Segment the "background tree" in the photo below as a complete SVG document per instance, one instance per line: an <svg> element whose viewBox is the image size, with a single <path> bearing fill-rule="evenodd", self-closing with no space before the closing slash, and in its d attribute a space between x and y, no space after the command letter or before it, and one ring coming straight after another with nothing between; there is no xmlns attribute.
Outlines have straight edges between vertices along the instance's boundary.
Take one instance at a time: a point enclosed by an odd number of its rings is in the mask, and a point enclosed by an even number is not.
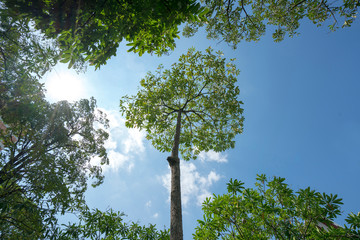
<svg viewBox="0 0 360 240"><path fill-rule="evenodd" d="M11 15L33 20L36 28L41 30L49 38L56 39L62 52L62 62L69 62L69 67L84 60L88 60L97 68L106 63L106 60L115 55L120 42L127 41L131 51L137 52L141 55L145 52L154 53L160 55L175 47L175 38L178 38L178 26L189 19L196 20L201 11L200 4L193 0L155 0L151 1L139 0L128 1L124 0L91 0L83 1L63 0L39 1L17 0L2 0Z"/></svg>
<svg viewBox="0 0 360 240"><path fill-rule="evenodd" d="M115 212L111 209L107 210L104 212L97 209L90 210L86 206L82 211L79 217L79 221L80 222L66 225L64 227L56 229L56 234L53 235L54 239L64 240L85 239L115 239L113 240L122 239L141 240L145 239L150 240L165 240L169 239L169 230L157 230L155 226L156 225L142 226L137 223L128 223L124 222L124 214L120 212Z"/></svg>
<svg viewBox="0 0 360 240"><path fill-rule="evenodd" d="M350 226L341 227L333 223L336 217L340 215L340 207L343 201L335 195L322 193L323 194L309 188L299 190L295 192L285 183L285 179L275 177L271 180L268 180L265 175L258 175L256 185L257 189L245 188L243 182L231 179L227 187L228 193L207 198L203 204L204 220L198 220L199 224L194 235L194 239L305 239L360 239L360 215L350 214L346 220Z"/></svg>
<svg viewBox="0 0 360 240"><path fill-rule="evenodd" d="M187 26L184 31L185 36L192 36L200 26L205 26L207 33L207 37L211 39L220 39L230 44L235 48L241 40L252 41L257 41L265 34L267 25L271 27L273 37L275 41L282 41L287 34L291 37L297 34L298 29L302 20L306 18L318 26L322 25L325 22L330 22L330 30L335 30L340 25L343 27L349 27L355 19L358 14L358 8L360 5L360 1L356 0L330 1L324 0L286 0L282 1L262 0L201 0L202 5L209 9L206 15L207 21L195 21ZM342 20L342 23L337 23Z"/></svg>
<svg viewBox="0 0 360 240"><path fill-rule="evenodd" d="M108 134L101 129L96 129L95 125L106 128L107 122L103 114L97 113L94 99L81 101L74 104L63 102L51 104L44 99L44 90L38 79L56 63L58 52L54 42L42 39L43 36L33 29L28 19L14 15L1 4L0 10L0 119L7 127L0 130L0 141L3 146L0 152L0 239L37 239L45 233L46 227L56 224L56 214L77 208L83 201L83 195L87 185L87 179L91 177L96 179L94 185L100 184L103 178L100 168L89 165L90 159L95 156L101 157L104 163L108 161L103 144Z"/></svg>
<svg viewBox="0 0 360 240"><path fill-rule="evenodd" d="M234 146L234 136L242 132L244 118L242 116L243 109L239 106L243 103L238 100L239 88L235 85L237 76L239 72L231 61L227 64L220 51L215 55L209 47L204 54L191 49L179 58L179 62L172 65L171 70L164 70L161 65L155 74L149 73L141 82L141 88L136 96L125 96L120 102L120 110L126 117L126 127L144 129L147 133L147 139L151 141L153 146L161 152L171 152L171 156L167 158L171 169L171 225L170 229L171 239L182 239L182 224L180 178L180 168L179 151L185 161L194 158L202 151L214 150L218 152Z"/></svg>
<svg viewBox="0 0 360 240"><path fill-rule="evenodd" d="M5 147L0 153L0 231L3 235L11 229L27 236L29 232L42 234L46 228L56 223L56 215L75 210L84 203L84 193L87 188L87 182L89 178L94 179L93 186L99 185L103 179L100 166L91 166L90 160L95 157L100 157L103 164L108 162L104 142L109 135L101 128L95 127L95 125L106 127L107 121L102 113L96 111L95 99L82 100L73 104L64 101L53 104L49 104L46 100L29 102L21 101L12 101L3 108L0 113L3 120L7 125L7 129L1 132L0 139Z"/></svg>

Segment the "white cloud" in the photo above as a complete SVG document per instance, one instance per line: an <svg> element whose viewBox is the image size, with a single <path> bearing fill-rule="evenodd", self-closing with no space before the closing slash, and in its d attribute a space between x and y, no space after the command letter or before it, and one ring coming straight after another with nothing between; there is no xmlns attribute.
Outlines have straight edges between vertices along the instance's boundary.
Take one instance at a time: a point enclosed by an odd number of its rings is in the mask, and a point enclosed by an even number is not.
<svg viewBox="0 0 360 240"><path fill-rule="evenodd" d="M194 163L190 162L181 161L181 192L182 202L183 206L187 206L191 200L196 200L197 205L201 205L206 198L212 196L209 190L212 185L220 179L220 175L213 171L208 174L204 176L198 172ZM168 191L170 194L171 184L171 177L170 172L160 177L162 184Z"/></svg>
<svg viewBox="0 0 360 240"><path fill-rule="evenodd" d="M143 144L143 141L145 137L145 133L140 131L137 129L131 128L133 129L127 129L128 136L122 142L124 145L124 152L126 153L135 152L144 152L145 150L145 148Z"/></svg>
<svg viewBox="0 0 360 240"><path fill-rule="evenodd" d="M227 157L227 155L225 154L219 153L221 152L216 152L212 150L211 150L207 152L202 152L199 154L199 158L202 162L206 161L213 162L225 163L228 162Z"/></svg>
<svg viewBox="0 0 360 240"><path fill-rule="evenodd" d="M132 168L134 167L134 163L132 162L130 157L122 154L113 150L109 150L111 151L108 151L109 165L102 165L103 170L104 172L108 171L112 171L116 172L120 170L121 169L125 169L129 172L131 172ZM91 164L94 165L100 165L100 158L98 157L96 157L91 160Z"/></svg>
<svg viewBox="0 0 360 240"><path fill-rule="evenodd" d="M103 165L104 172L109 171L117 172L122 169L131 172L135 165L135 159L142 155L145 150L144 144L145 134L144 132L141 132L137 129L129 129L125 127L125 120L118 111L99 109L106 114L109 121L109 139L105 143L105 148L107 149L109 160L109 165ZM99 159L94 159L91 163L99 165Z"/></svg>
<svg viewBox="0 0 360 240"><path fill-rule="evenodd" d="M148 202L146 202L145 206L148 208L150 208L152 203L150 199Z"/></svg>
<svg viewBox="0 0 360 240"><path fill-rule="evenodd" d="M117 145L117 142L110 138L105 142L104 147L107 149L116 149Z"/></svg>
<svg viewBox="0 0 360 240"><path fill-rule="evenodd" d="M113 171L117 171L121 168L128 167L131 165L129 157L122 154L113 150L111 150L108 152L109 162L108 168L109 166Z"/></svg>
<svg viewBox="0 0 360 240"><path fill-rule="evenodd" d="M153 216L153 218L158 218L159 217L159 213L155 213Z"/></svg>

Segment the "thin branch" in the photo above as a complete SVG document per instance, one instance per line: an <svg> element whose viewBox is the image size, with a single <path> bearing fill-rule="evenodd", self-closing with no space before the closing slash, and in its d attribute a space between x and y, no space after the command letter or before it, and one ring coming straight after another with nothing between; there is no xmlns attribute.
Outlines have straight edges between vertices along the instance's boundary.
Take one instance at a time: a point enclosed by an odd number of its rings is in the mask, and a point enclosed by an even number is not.
<svg viewBox="0 0 360 240"><path fill-rule="evenodd" d="M185 109L188 103L203 95L202 92L209 83L209 81L207 81L199 91L198 94L191 98L187 100L182 108L182 110L186 110Z"/></svg>
<svg viewBox="0 0 360 240"><path fill-rule="evenodd" d="M306 239L306 234L308 229L310 225L313 220L312 218L311 218L304 231L303 239Z"/></svg>
<svg viewBox="0 0 360 240"><path fill-rule="evenodd" d="M7 73L6 75L7 69L7 60L4 52L2 47L0 45L0 51L3 58L4 63L4 67L5 79L7 75Z"/></svg>
<svg viewBox="0 0 360 240"><path fill-rule="evenodd" d="M186 111L189 112L193 113L195 114L201 118L204 122L208 122L208 121L204 119L201 115L201 114L205 115L211 119L211 120L214 124L214 126L217 132L219 133L219 130L216 124L214 123L219 122L215 119L209 114L203 111L188 110L190 111Z"/></svg>
<svg viewBox="0 0 360 240"><path fill-rule="evenodd" d="M273 229L275 235L279 238L279 236L281 237L281 239L284 239L282 235L280 233L280 235L279 234L277 230L272 224L268 223L268 221L264 219L265 224L269 226Z"/></svg>
<svg viewBox="0 0 360 240"><path fill-rule="evenodd" d="M178 110L173 110L173 111L165 113L163 113L163 117L165 114L165 118L161 120L158 121L161 122L166 122L169 116L173 113L178 112Z"/></svg>
<svg viewBox="0 0 360 240"><path fill-rule="evenodd" d="M192 126L192 122L190 118L187 113L188 112L184 112L185 115L189 122L190 126L190 131L191 135L193 135Z"/></svg>
<svg viewBox="0 0 360 240"><path fill-rule="evenodd" d="M85 22L85 23L80 26L80 28L82 28L89 23L92 18L95 17L96 13L96 11L94 11L91 15ZM107 1L108 0L105 0L101 6L100 8L102 9L105 5ZM119 1L119 0L116 1L120 4L121 4Z"/></svg>
<svg viewBox="0 0 360 240"><path fill-rule="evenodd" d="M298 6L307 1L308 0L303 0L299 2L298 3L291 7L290 11L291 11ZM320 4L321 4L321 3L320 2Z"/></svg>
<svg viewBox="0 0 360 240"><path fill-rule="evenodd" d="M236 229L239 233L241 235L242 239L245 239L245 237L241 229L236 222L236 221L231 218L229 220L234 226L235 224Z"/></svg>
<svg viewBox="0 0 360 240"><path fill-rule="evenodd" d="M228 24L231 30L233 29L232 26L231 22L230 21L230 13L229 15L230 9L230 3L233 1L229 0L228 1L228 3L226 11L227 18Z"/></svg>
<svg viewBox="0 0 360 240"><path fill-rule="evenodd" d="M166 104L165 103L161 97L160 99L162 103L162 106L166 107L174 111L179 111L179 110L169 106Z"/></svg>
<svg viewBox="0 0 360 240"><path fill-rule="evenodd" d="M335 26L337 24L337 20L333 12L327 4L323 3L323 4L328 11L328 13L329 11L332 16L334 20L334 22L332 26Z"/></svg>
<svg viewBox="0 0 360 240"><path fill-rule="evenodd" d="M254 26L260 31L260 30L257 25L253 22L250 16L247 12L244 6L244 0L241 0L241 6L244 11L245 15L246 15L246 19L247 17L253 25Z"/></svg>

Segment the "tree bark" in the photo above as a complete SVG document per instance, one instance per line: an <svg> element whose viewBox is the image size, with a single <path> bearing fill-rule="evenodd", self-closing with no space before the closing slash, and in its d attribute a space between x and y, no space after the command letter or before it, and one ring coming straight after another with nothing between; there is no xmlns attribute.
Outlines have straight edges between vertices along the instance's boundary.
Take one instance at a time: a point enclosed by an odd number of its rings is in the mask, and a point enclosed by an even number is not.
<svg viewBox="0 0 360 240"><path fill-rule="evenodd" d="M170 221L170 240L183 240L182 216L181 199L180 173L180 160L178 156L179 145L180 141L181 125L181 116L182 112L179 109L177 120L176 130L174 138L174 143L172 151L171 156L167 158L171 169L171 197L170 195L171 200Z"/></svg>

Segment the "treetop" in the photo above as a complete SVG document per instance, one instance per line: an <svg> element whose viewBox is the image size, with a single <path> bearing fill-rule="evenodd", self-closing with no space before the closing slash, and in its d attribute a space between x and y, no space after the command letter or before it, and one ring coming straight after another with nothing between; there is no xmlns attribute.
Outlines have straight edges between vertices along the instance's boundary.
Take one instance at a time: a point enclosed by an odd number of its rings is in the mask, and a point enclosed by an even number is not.
<svg viewBox="0 0 360 240"><path fill-rule="evenodd" d="M234 58L227 62L220 50L214 54L214 50L209 48L203 53L191 47L186 54L181 55L178 62L173 64L170 69L165 69L161 64L154 73L149 72L140 82L141 86L136 96L124 96L120 102L120 110L126 117L126 127L144 129L147 133L147 139L152 141L153 146L163 152L170 152L176 127L177 114L181 111L181 124L180 151L184 160L194 159L202 151L223 151L229 148L233 148L235 143L233 139L235 135L242 132L244 119L243 115L242 101L238 100L239 88L236 84L239 72L233 62Z"/></svg>

